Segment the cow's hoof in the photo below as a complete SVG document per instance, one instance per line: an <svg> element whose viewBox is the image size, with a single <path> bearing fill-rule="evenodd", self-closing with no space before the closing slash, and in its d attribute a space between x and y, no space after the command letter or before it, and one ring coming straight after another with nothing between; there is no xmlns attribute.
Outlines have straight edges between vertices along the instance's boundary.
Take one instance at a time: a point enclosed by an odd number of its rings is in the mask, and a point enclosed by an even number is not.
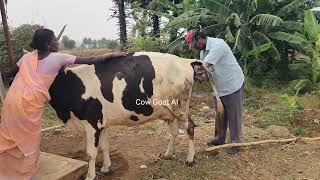
<svg viewBox="0 0 320 180"><path fill-rule="evenodd" d="M195 165L195 161L194 160L190 161L186 160L188 161L185 162L187 166L191 167Z"/></svg>
<svg viewBox="0 0 320 180"><path fill-rule="evenodd" d="M109 166L103 166L101 169L101 173L106 174L110 172L111 170L111 166L107 167Z"/></svg>
<svg viewBox="0 0 320 180"><path fill-rule="evenodd" d="M87 176L85 180L94 180L95 178L96 177L91 177Z"/></svg>
<svg viewBox="0 0 320 180"><path fill-rule="evenodd" d="M176 156L174 155L163 155L162 159L167 160L171 160Z"/></svg>

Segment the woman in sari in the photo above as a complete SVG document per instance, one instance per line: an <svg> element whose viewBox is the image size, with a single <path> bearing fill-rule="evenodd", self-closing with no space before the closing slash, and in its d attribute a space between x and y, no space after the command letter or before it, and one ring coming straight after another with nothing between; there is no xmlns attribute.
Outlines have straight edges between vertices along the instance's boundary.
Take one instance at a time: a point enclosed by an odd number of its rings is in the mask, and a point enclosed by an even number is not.
<svg viewBox="0 0 320 180"><path fill-rule="evenodd" d="M1 113L0 128L0 180L27 180L34 179L40 150L41 128L41 117L45 103L51 99L48 91L56 76L61 67L72 64L91 64L106 61L111 58L124 56L128 55L123 52L106 54L101 56L89 57L78 57L68 54L58 53L59 48L59 44L54 32L48 29L40 29L35 32L30 47L36 50L24 55L14 66L9 72L3 73L3 78L15 77L13 82L10 87L6 97L4 101Z"/></svg>

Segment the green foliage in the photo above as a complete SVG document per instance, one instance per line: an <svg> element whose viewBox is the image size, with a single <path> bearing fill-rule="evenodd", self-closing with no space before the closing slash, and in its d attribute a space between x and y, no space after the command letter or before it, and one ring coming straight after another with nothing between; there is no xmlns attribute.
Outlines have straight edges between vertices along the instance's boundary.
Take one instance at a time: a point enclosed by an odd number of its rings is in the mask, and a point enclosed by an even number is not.
<svg viewBox="0 0 320 180"><path fill-rule="evenodd" d="M16 45L19 45L26 49L26 50L31 51L32 49L29 45L32 40L33 35L36 30L40 28L42 28L42 26L35 24L36 25L28 24L24 24L18 27L13 29L12 32L12 41L16 42Z"/></svg>
<svg viewBox="0 0 320 180"><path fill-rule="evenodd" d="M20 59L22 57L23 53L23 49L30 51L32 50L29 45L32 40L33 35L35 31L41 27L40 25L36 25L24 24L20 26L11 30L11 39L13 47L14 60L16 61ZM4 71L8 70L9 66L8 58L6 50L6 46L4 36L3 28L1 25L0 28L0 71Z"/></svg>
<svg viewBox="0 0 320 180"><path fill-rule="evenodd" d="M306 86L307 80L301 80L294 86L294 90L296 90L296 94L293 96L291 96L286 93L282 95L281 96L282 99L286 104L288 108L289 112L289 116L291 119L295 113L303 111L303 107L296 101L296 97L300 90L301 89Z"/></svg>
<svg viewBox="0 0 320 180"><path fill-rule="evenodd" d="M189 29L201 27L209 36L221 38L225 40L229 45L242 66L248 79L254 78L260 81L266 77L271 80L289 80L292 74L289 73L288 64L295 60L295 48L300 47L306 50L309 49L309 45L303 42L304 37L300 36L296 33L304 34L305 29L302 22L304 10L313 7L315 2L312 0L295 0L275 1L265 0L267 1L227 0L202 0L198 1L190 0L183 0L179 6L166 0L161 0L157 1L151 1L152 7L147 8L149 13L159 12L157 15L165 17L168 13L162 10L167 9L178 17L168 17L169 23L162 29L162 35L166 36L167 32L172 38L168 44L168 52L181 56L187 53L187 57L197 55L193 52L191 53L184 45L184 36L182 33ZM289 46L287 42L284 43L283 40L272 38L272 33L276 33L280 31L290 34L294 34L300 38L296 46ZM314 37L314 33L309 35ZM158 9L162 9L161 13ZM270 74L273 78L269 78ZM166 15L161 15L162 12Z"/></svg>
<svg viewBox="0 0 320 180"><path fill-rule="evenodd" d="M299 127L294 128L293 130L293 134L296 136L302 136L306 135L306 130L302 127L299 126Z"/></svg>
<svg viewBox="0 0 320 180"><path fill-rule="evenodd" d="M62 38L62 40L61 40L63 48L68 49L74 49L76 44L76 42L68 37L69 36L64 35Z"/></svg>
<svg viewBox="0 0 320 180"><path fill-rule="evenodd" d="M316 95L320 95L320 83L319 83L315 86L315 90L314 88Z"/></svg>
<svg viewBox="0 0 320 180"><path fill-rule="evenodd" d="M291 46L296 49L302 54L304 54L304 58L296 63L292 64L288 66L290 70L296 71L298 70L304 73L311 82L312 84L312 89L314 89L319 80L320 72L320 49L317 45L318 35L319 37L320 32L319 28L320 26L311 10L307 10L304 14L305 14L303 27L304 29L303 34L296 31L293 33L282 32L278 32L270 33L269 36L273 39L286 42Z"/></svg>
<svg viewBox="0 0 320 180"><path fill-rule="evenodd" d="M304 94L308 92L310 92L311 88L311 82L309 80L305 79L295 79L297 80L290 81L286 90L285 89L285 93L286 93L291 96L294 96L297 91L297 86L299 86L303 85L304 86L300 88L302 89L300 89L298 94ZM302 84L300 83L303 82Z"/></svg>
<svg viewBox="0 0 320 180"><path fill-rule="evenodd" d="M162 42L160 38L157 38L149 36L145 36L143 37L139 37L131 38L130 41L130 47L129 51L134 52L140 51L144 51L161 52L162 51L164 47L162 46Z"/></svg>

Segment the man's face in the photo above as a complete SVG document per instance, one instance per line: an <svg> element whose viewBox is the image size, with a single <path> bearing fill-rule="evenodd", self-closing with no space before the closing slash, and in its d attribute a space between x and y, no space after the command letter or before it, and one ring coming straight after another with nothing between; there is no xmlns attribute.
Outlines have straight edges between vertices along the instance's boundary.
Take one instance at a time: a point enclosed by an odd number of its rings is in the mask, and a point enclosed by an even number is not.
<svg viewBox="0 0 320 180"><path fill-rule="evenodd" d="M198 50L204 50L206 47L206 39L198 38L199 39L195 39L195 43L194 48Z"/></svg>

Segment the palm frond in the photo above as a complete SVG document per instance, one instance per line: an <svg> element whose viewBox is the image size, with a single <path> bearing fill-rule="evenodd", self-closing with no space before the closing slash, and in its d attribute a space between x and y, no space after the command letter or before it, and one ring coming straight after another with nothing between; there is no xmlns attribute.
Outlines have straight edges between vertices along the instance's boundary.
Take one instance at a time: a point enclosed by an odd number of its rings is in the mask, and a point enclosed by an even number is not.
<svg viewBox="0 0 320 180"><path fill-rule="evenodd" d="M186 12L175 18L167 24L164 30L167 31L170 29L175 29L179 28L188 27L191 25L195 25L195 24L199 23L199 21L211 19L214 17L211 15L206 15L208 14L208 10L203 8L201 9L191 10Z"/></svg>
<svg viewBox="0 0 320 180"><path fill-rule="evenodd" d="M242 27L241 29L240 27L236 33L235 37L235 41L234 46L232 50L234 53L237 50L241 51L240 52L245 49L246 49L247 45L247 43L246 42L249 34L246 28L247 27Z"/></svg>
<svg viewBox="0 0 320 180"><path fill-rule="evenodd" d="M314 50L312 50L312 45L307 41L303 35L298 33L292 34L291 34L284 32L278 31L280 32L269 33L268 36L269 37L273 39L274 39L287 42L288 43L293 47L308 53L310 53Z"/></svg>
<svg viewBox="0 0 320 180"><path fill-rule="evenodd" d="M283 22L281 18L277 16L269 14L259 14L255 16L249 21L249 22L256 25L271 26L278 26Z"/></svg>
<svg viewBox="0 0 320 180"><path fill-rule="evenodd" d="M283 17L287 15L289 13L296 10L298 8L305 4L308 0L295 0L290 3L281 8L277 13L277 14L279 17Z"/></svg>
<svg viewBox="0 0 320 180"><path fill-rule="evenodd" d="M209 10L213 13L216 14L229 14L233 12L226 6L227 5L222 4L219 2L215 0L202 0L202 2L200 2L202 6L203 7L207 8Z"/></svg>
<svg viewBox="0 0 320 180"><path fill-rule="evenodd" d="M225 39L230 42L234 42L235 38L232 33L229 26L227 26L225 30Z"/></svg>
<svg viewBox="0 0 320 180"><path fill-rule="evenodd" d="M319 26L314 14L314 12L310 10L306 10L304 14L304 28L307 38L312 41L316 41L317 39L317 37L320 32L318 30L318 26Z"/></svg>
<svg viewBox="0 0 320 180"><path fill-rule="evenodd" d="M270 49L271 47L272 49L273 43L271 42L267 42L269 43L266 43L262 45L257 46L252 50L247 53L247 55L257 55L261 54L261 53L266 51Z"/></svg>
<svg viewBox="0 0 320 180"><path fill-rule="evenodd" d="M271 43L272 41L264 34L258 31L256 31L252 33L252 39L256 42L254 43L260 45L266 43ZM281 57L279 52L277 48L275 47L273 43L272 44L272 48L271 46L270 52L274 58L276 60L280 60Z"/></svg>
<svg viewBox="0 0 320 180"><path fill-rule="evenodd" d="M203 31L208 34L216 34L213 32L220 32L224 30L222 29L224 29L226 25L224 24L216 24L208 26L207 26L202 29L202 31Z"/></svg>
<svg viewBox="0 0 320 180"><path fill-rule="evenodd" d="M292 30L297 31L301 33L304 31L304 27L303 23L294 21L283 21L283 22L280 26L288 30Z"/></svg>
<svg viewBox="0 0 320 180"><path fill-rule="evenodd" d="M190 0L183 0L183 5L184 11L188 11L190 8Z"/></svg>
<svg viewBox="0 0 320 180"><path fill-rule="evenodd" d="M182 49L184 45L184 38L183 36L181 37L176 39L169 44L168 43L167 49L168 47L168 53L171 53L179 49Z"/></svg>
<svg viewBox="0 0 320 180"><path fill-rule="evenodd" d="M232 23L235 27L239 27L242 23L241 24L241 20L238 14L236 13L231 13L230 16L225 20L229 23Z"/></svg>

